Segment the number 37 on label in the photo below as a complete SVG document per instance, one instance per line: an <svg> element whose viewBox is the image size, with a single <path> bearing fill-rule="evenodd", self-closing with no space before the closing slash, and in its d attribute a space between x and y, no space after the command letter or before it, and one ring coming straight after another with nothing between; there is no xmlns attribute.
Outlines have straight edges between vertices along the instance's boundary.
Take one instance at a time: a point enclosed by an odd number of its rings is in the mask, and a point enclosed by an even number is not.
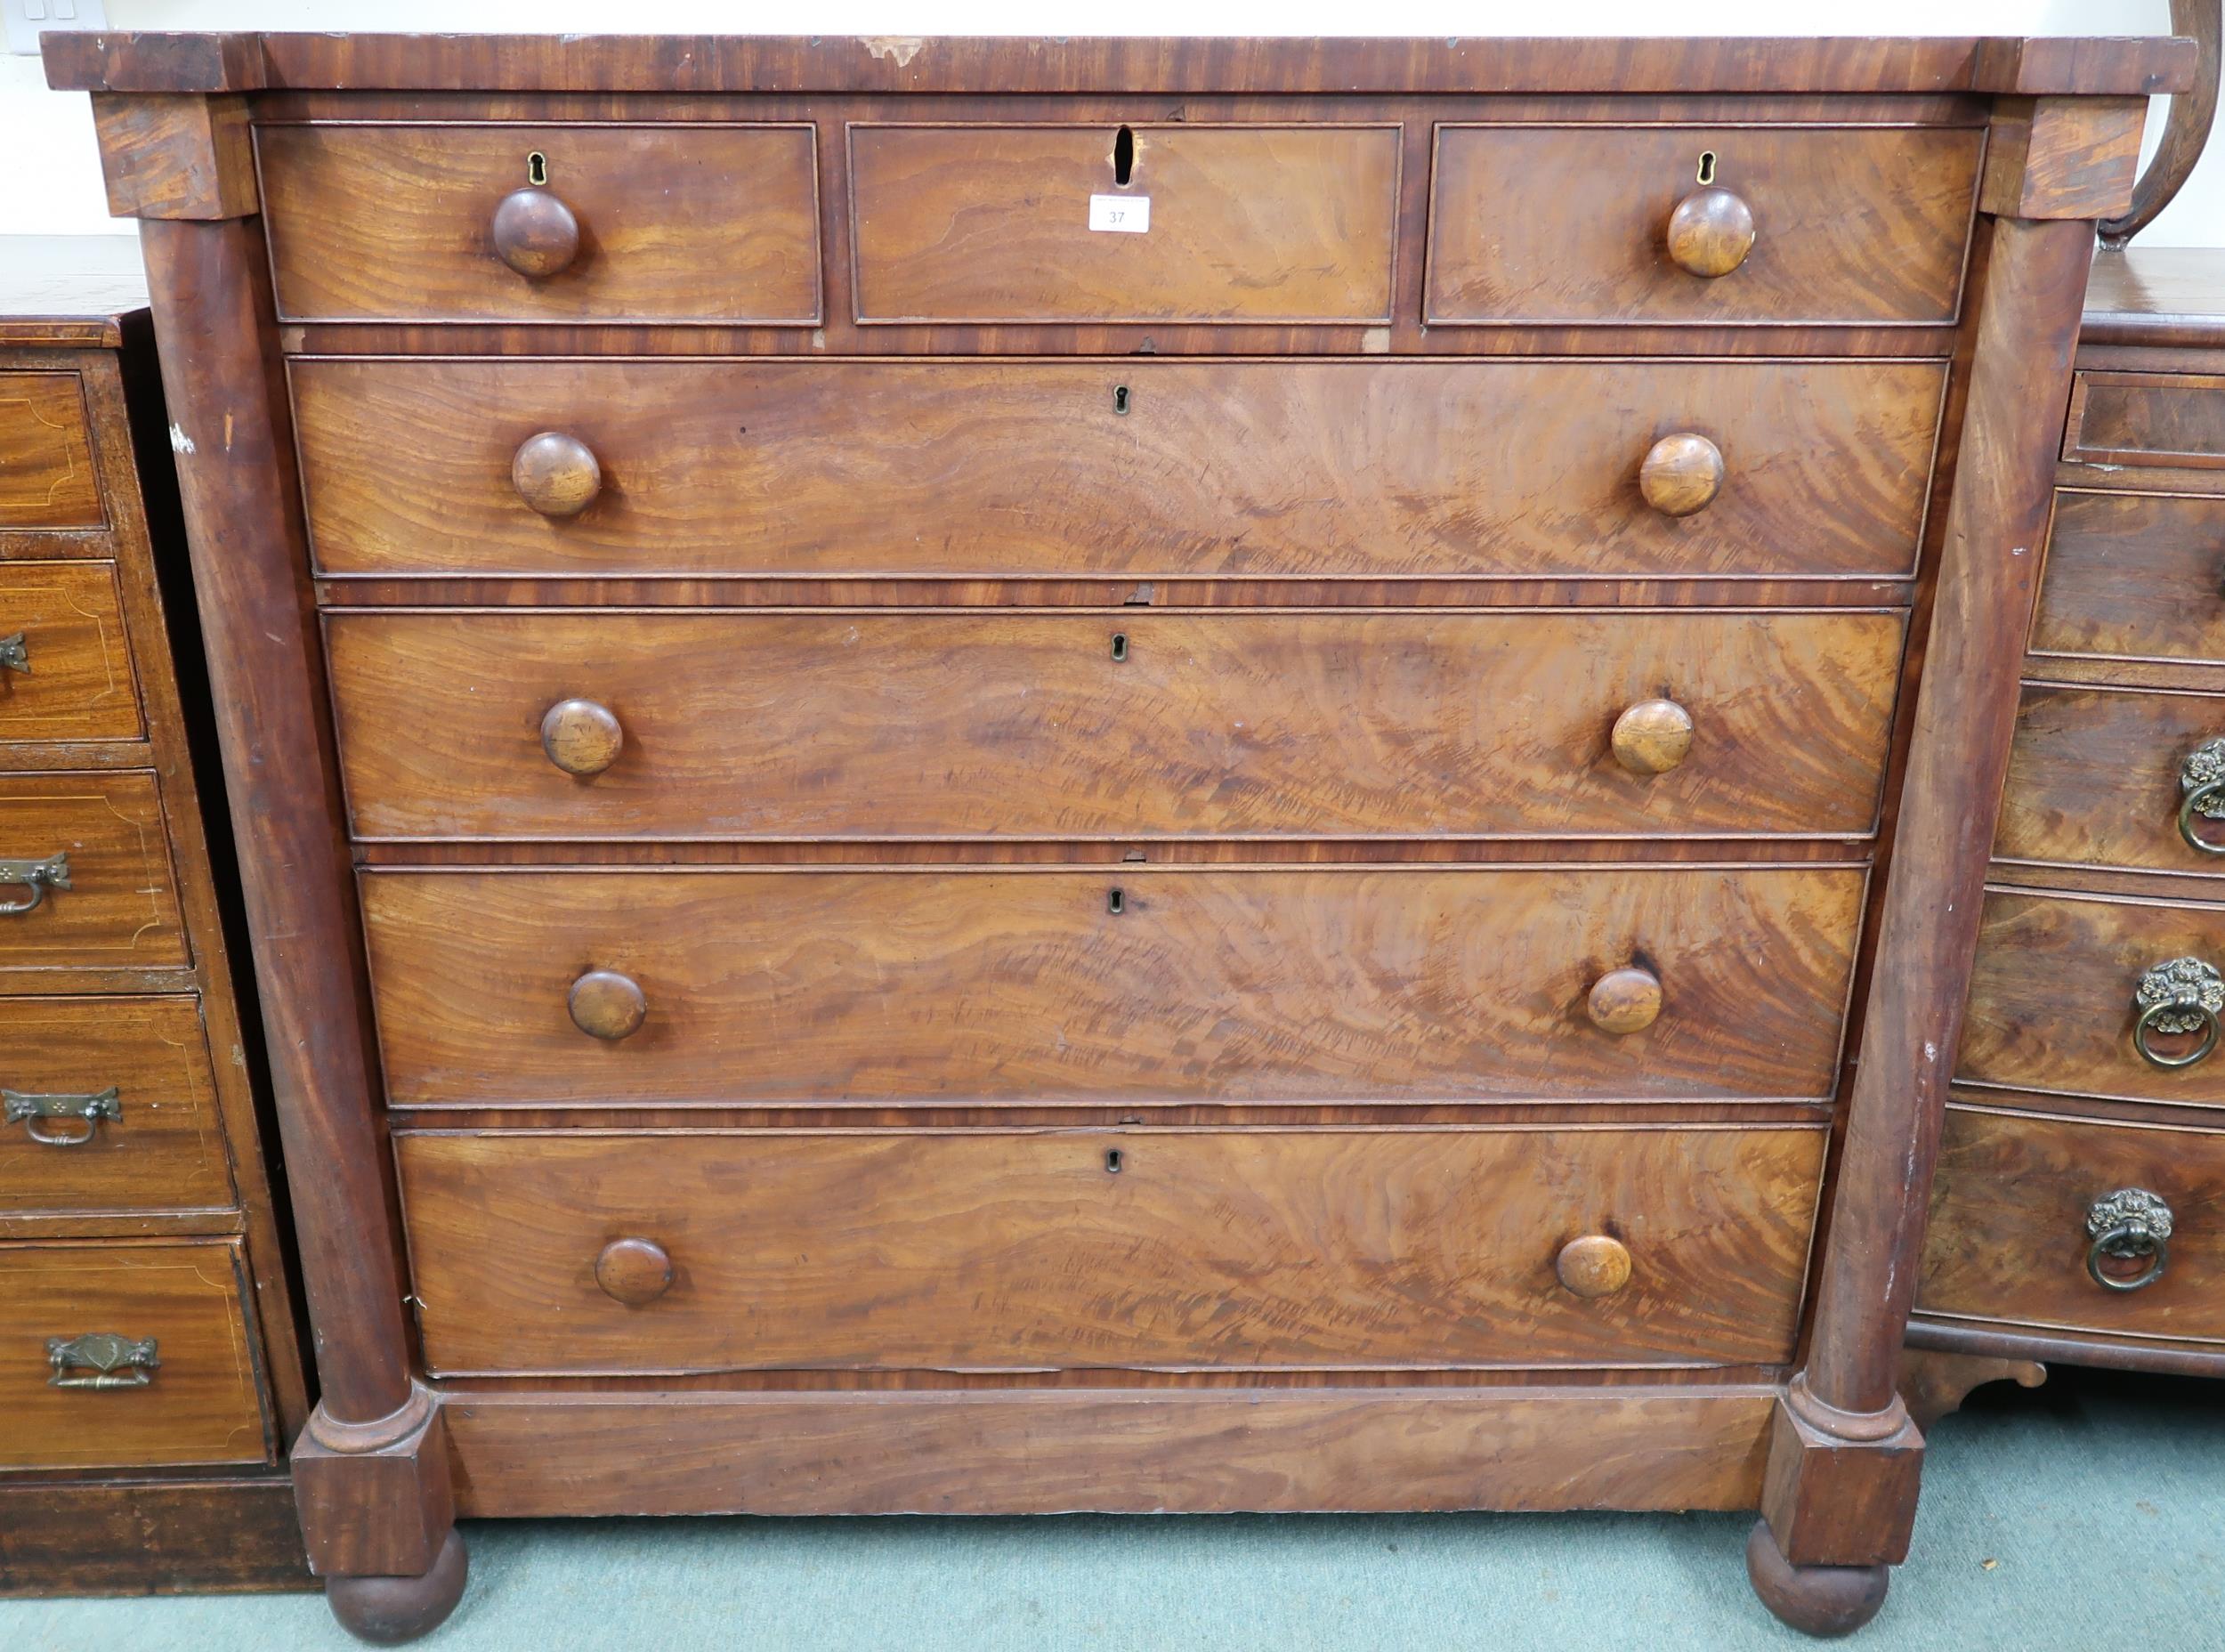
<svg viewBox="0 0 2225 1652"><path fill-rule="evenodd" d="M1150 197L1092 194L1089 200L1088 228L1094 231L1145 233L1150 228L1151 201Z"/></svg>

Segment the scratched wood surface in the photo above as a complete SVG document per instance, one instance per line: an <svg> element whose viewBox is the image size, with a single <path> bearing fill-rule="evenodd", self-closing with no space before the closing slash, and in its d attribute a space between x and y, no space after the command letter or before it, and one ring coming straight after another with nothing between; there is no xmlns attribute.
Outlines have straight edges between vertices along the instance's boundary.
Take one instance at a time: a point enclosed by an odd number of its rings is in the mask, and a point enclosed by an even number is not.
<svg viewBox="0 0 2225 1652"><path fill-rule="evenodd" d="M2037 652L2225 662L2225 601L2219 600L2225 559L2225 498L2065 490L2059 491L2031 646Z"/></svg>
<svg viewBox="0 0 2225 1652"><path fill-rule="evenodd" d="M2225 695L2027 684L2023 694L1995 852L1998 859L2225 876L2225 856L2200 852L2185 842L2177 825L2182 798L2181 773L2189 755L2207 741L2225 737ZM2225 822L2196 819L2203 837L2225 847Z"/></svg>
<svg viewBox="0 0 2225 1652"><path fill-rule="evenodd" d="M142 721L114 564L104 562L36 563L0 561L0 635L22 635L28 670L0 669L0 741L134 741L143 737Z"/></svg>
<svg viewBox="0 0 2225 1652"><path fill-rule="evenodd" d="M2225 374L2081 372L2074 394L2062 455L2066 461L2104 466L2153 466L2225 468Z"/></svg>

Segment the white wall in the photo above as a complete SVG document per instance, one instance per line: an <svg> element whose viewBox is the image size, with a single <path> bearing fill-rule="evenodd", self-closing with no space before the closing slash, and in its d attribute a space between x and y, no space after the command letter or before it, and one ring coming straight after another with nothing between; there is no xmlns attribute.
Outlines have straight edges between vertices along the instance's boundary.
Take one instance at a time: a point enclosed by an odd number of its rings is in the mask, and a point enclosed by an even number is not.
<svg viewBox="0 0 2225 1652"><path fill-rule="evenodd" d="M1347 0L776 0L750 5L693 0L105 0L108 23L113 29L353 29L409 32L652 32L807 34L1177 35L1181 34L1417 35L1666 33L1696 12L1717 35L1785 35L1787 14L1814 16L1837 32L1874 34L2145 34L2168 31L2168 0L1865 0L1861 7L1794 6L1790 0L1719 0L1681 12L1653 0L1563 0L1554 5L1472 0L1397 0L1358 8ZM86 99L47 91L36 58L0 58L0 234L129 235L133 226L107 219ZM2180 198L2142 237L2143 246L2225 246L2225 134L2223 130ZM2148 134L2152 144L2163 111L2160 100Z"/></svg>

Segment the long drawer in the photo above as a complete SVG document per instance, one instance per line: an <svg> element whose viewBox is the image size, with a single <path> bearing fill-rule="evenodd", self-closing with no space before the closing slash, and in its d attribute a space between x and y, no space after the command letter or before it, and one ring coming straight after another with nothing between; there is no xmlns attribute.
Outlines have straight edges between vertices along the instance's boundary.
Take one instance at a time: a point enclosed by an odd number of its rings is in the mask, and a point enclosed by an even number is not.
<svg viewBox="0 0 2225 1652"><path fill-rule="evenodd" d="M2027 684L2023 694L1994 854L2003 860L2130 870L2225 875L2225 695Z"/></svg>
<svg viewBox="0 0 2225 1652"><path fill-rule="evenodd" d="M396 1143L417 1303L432 1372L587 1374L801 1368L1012 1371L1085 1367L1206 1369L1776 1363L1790 1359L1826 1137L1821 1126L1358 1130L1089 1130L1035 1132L592 1136L405 1134Z"/></svg>
<svg viewBox="0 0 2225 1652"><path fill-rule="evenodd" d="M102 560L69 563L0 562L0 741L125 741L141 739L143 730L129 644L125 634L114 564Z"/></svg>
<svg viewBox="0 0 2225 1652"><path fill-rule="evenodd" d="M773 577L1286 577L1906 575L1914 565L1945 380L1943 363L1904 361L729 361L312 359L291 369L308 509L317 566L331 574L753 575Z"/></svg>
<svg viewBox="0 0 2225 1652"><path fill-rule="evenodd" d="M1865 879L1860 868L1117 868L1096 870L369 871L361 887L385 1075L395 1104L919 1101L1056 1104L1154 1097L1308 1102L1479 1098L1822 1097L1831 1095Z"/></svg>
<svg viewBox="0 0 2225 1652"><path fill-rule="evenodd" d="M0 903L14 910L0 911L0 973L7 991L36 989L39 969L174 968L190 962L155 775L139 771L0 775L0 857L10 878L0 881Z"/></svg>
<svg viewBox="0 0 2225 1652"><path fill-rule="evenodd" d="M1066 615L339 612L328 620L329 654L354 830L365 838L1130 837L1331 835L1659 836L1684 832L1863 834L1873 826L1905 628L1897 612L1799 613L1202 614Z"/></svg>

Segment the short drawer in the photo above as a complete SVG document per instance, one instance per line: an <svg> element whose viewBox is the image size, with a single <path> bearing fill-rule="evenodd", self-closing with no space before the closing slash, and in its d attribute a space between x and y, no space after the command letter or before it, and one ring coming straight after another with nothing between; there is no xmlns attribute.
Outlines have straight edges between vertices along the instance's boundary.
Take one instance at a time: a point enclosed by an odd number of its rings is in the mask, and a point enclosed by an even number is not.
<svg viewBox="0 0 2225 1652"><path fill-rule="evenodd" d="M1085 1104L1115 1098L1323 1102L1825 1097L1831 1094L1865 876L1858 868L1663 869L1215 868L1121 865L1096 869L368 872L362 890L386 1077L396 1104L827 1103Z"/></svg>
<svg viewBox="0 0 2225 1652"><path fill-rule="evenodd" d="M266 1462L266 1427L244 1303L244 1268L236 1240L0 1245L0 1462L11 1468L61 1469Z"/></svg>
<svg viewBox="0 0 2225 1652"><path fill-rule="evenodd" d="M813 129L807 125L352 124L259 126L255 137L279 309L284 320L814 324L821 312Z"/></svg>
<svg viewBox="0 0 2225 1652"><path fill-rule="evenodd" d="M2207 1050L2225 1006L2225 904L2189 902L2167 903L2104 897L1994 890L1986 898L1958 1068L1965 1081L2020 1089L2215 1105L2225 1081L2225 1057Z"/></svg>
<svg viewBox="0 0 2225 1652"><path fill-rule="evenodd" d="M2024 689L1995 849L1996 857L2006 861L2159 871L2225 874L2225 695L2028 684Z"/></svg>
<svg viewBox="0 0 2225 1652"><path fill-rule="evenodd" d="M1036 838L1325 835L1659 836L1689 832L1864 834L1873 828L1897 679L1904 619L1897 612L1251 615L1142 611L1131 616L842 613L816 615L341 612L328 618L328 651L354 829L363 838Z"/></svg>
<svg viewBox="0 0 2225 1652"><path fill-rule="evenodd" d="M1430 324L1871 324L1946 322L1956 315L1973 215L1983 134L1978 130L1897 127L1442 126L1436 127L1425 312Z"/></svg>
<svg viewBox="0 0 2225 1652"><path fill-rule="evenodd" d="M156 776L141 771L0 775L0 991L36 990L36 970L61 968L93 969L181 966L189 963Z"/></svg>
<svg viewBox="0 0 2225 1652"><path fill-rule="evenodd" d="M2059 491L2031 644L2036 653L2225 662L2225 498L2093 492Z"/></svg>
<svg viewBox="0 0 2225 1652"><path fill-rule="evenodd" d="M642 1374L782 1369L1032 1371L1088 1367L1210 1369L1778 1364L1791 1358L1826 1136L1821 1127L1180 1130L645 1136L402 1135L396 1146L426 1363L435 1373Z"/></svg>
<svg viewBox="0 0 2225 1652"><path fill-rule="evenodd" d="M233 1203L233 1189L198 1001L195 997L62 997L0 998L0 1105L4 1106L5 1129L0 1130L0 1213L77 1213L218 1208Z"/></svg>
<svg viewBox="0 0 2225 1652"><path fill-rule="evenodd" d="M2225 1342L2225 1134L2214 1130L2073 1119L1954 1104L1948 1107L1918 1297L1920 1310L2040 1328Z"/></svg>
<svg viewBox="0 0 2225 1652"><path fill-rule="evenodd" d="M0 530L100 528L107 522L94 464L81 380L76 372L37 370L0 372Z"/></svg>
<svg viewBox="0 0 2225 1652"><path fill-rule="evenodd" d="M57 563L0 562L0 741L137 740L143 730L128 638L124 626L114 564L105 562Z"/></svg>
<svg viewBox="0 0 2225 1652"><path fill-rule="evenodd" d="M1108 123L1084 126L852 125L849 129L857 320L865 322L1389 322L1402 137L1398 126L1246 126Z"/></svg>
<svg viewBox="0 0 2225 1652"><path fill-rule="evenodd" d="M2114 466L2225 468L2225 377L2086 370L2075 373L2061 457L2067 462Z"/></svg>
<svg viewBox="0 0 2225 1652"><path fill-rule="evenodd" d="M728 575L779 578L1294 578L1905 575L1914 568L1946 373L1933 362L1512 360L847 362L318 359L295 362L291 376L317 565L328 574Z"/></svg>

